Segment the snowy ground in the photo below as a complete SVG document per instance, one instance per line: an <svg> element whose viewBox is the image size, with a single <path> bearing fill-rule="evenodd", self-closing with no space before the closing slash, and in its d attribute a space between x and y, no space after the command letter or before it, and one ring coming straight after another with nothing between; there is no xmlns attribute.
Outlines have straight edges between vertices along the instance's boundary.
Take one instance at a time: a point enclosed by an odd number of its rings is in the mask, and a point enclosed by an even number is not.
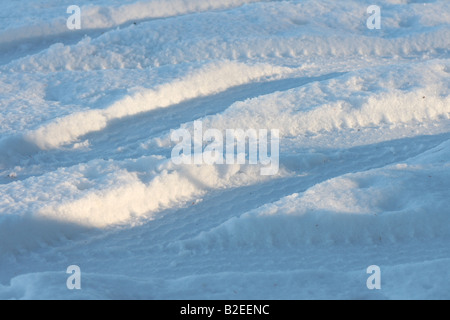
<svg viewBox="0 0 450 320"><path fill-rule="evenodd" d="M0 0L0 299L344 299L450 299L450 2L446 0L316 1L196 0L134 0L118 1ZM201 120L205 129L280 129L280 171L274 176L261 176L260 165L175 165L170 159L172 148L171 131L181 128L192 130L194 120ZM73 3L81 7L82 30L67 30L67 7ZM82 273L82 290L67 290L67 266L78 265ZM371 30L366 27L367 8L374 3L381 7L381 30ZM381 268L382 290L368 290L366 269L373 264Z"/></svg>

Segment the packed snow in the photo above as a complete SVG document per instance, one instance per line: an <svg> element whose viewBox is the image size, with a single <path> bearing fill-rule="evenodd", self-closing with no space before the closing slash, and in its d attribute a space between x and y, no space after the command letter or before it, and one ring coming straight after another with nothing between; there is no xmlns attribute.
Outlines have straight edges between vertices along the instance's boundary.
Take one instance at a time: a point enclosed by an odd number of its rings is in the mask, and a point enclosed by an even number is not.
<svg viewBox="0 0 450 320"><path fill-rule="evenodd" d="M351 1L313 0L275 1L239 0L79 0L73 3L54 0L1 1L0 7L0 299L450 299L450 2L446 0L413 1L409 0ZM279 169L271 175L263 175L264 164L214 163L176 164L171 157L174 146L173 132L182 128L193 135L198 121L207 129L279 130ZM68 290L66 269L73 264L81 268L82 290ZM70 4L81 7L81 30L70 30L66 24ZM381 290L369 290L367 267L374 265L381 267ZM369 5L380 6L381 29L368 29Z"/></svg>

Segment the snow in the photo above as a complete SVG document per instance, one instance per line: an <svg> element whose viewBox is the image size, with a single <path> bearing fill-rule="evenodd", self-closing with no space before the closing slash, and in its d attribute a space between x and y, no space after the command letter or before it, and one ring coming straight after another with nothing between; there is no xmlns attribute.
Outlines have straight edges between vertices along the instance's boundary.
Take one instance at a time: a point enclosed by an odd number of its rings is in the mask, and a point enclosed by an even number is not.
<svg viewBox="0 0 450 320"><path fill-rule="evenodd" d="M67 30L67 5L55 0L4 2L0 4L0 299L420 299L450 299L450 205L450 2L445 0L421 1L382 0L377 3L381 9L381 30L369 30L366 26L368 1L137 0L117 1L78 1L82 14L82 30ZM262 164L175 164L170 160L174 144L170 135L179 128L194 132L194 121L201 121L204 130L263 129L280 131L280 170L273 176L261 175ZM71 265L81 266L83 289L71 291L66 288L66 268ZM366 286L368 266L380 265L383 289L370 291Z"/></svg>

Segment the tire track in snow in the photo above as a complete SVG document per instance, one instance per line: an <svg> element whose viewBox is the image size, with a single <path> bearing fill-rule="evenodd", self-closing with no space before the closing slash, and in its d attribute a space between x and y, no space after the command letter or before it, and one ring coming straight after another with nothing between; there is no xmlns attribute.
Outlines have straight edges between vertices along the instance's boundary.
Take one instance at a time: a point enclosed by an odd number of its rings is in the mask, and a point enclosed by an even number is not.
<svg viewBox="0 0 450 320"><path fill-rule="evenodd" d="M152 214L154 221L146 223L143 227L135 227L113 235L120 237L129 234L135 234L133 230L142 230L150 233L142 237L147 240L155 236L151 243L160 248L164 248L167 244L191 237L202 231L208 230L227 220L259 207L263 204L276 201L295 192L301 193L316 184L351 172L358 172L386 166L392 163L405 160L423 152L449 138L449 134L443 135L390 141L375 145L354 148L344 151L334 151L330 150L310 156L314 159L305 159L301 156L296 159L300 162L304 162L304 166L296 167L297 174L292 177L276 179L239 188L238 184L219 189L209 186L203 192L190 194L190 201L186 198L170 209L156 211ZM44 228L46 241L51 247L56 245L64 234L70 235L78 229L68 224L66 220L54 221L54 226ZM32 249L37 245L41 246L42 241L33 244L18 242L13 246L14 250L23 250L28 247ZM110 219L101 215L94 215L91 220ZM91 196L84 199L93 201L99 205ZM126 184L121 193L128 192ZM171 191L166 188L165 192L171 195ZM137 238L130 237L129 241L133 241ZM29 225L28 220L24 220L25 225ZM204 199L196 204L197 199ZM68 205L79 205L75 202ZM57 227L60 222L63 228ZM192 205L188 205L191 201L195 201ZM83 211L88 209L85 205Z"/></svg>
<svg viewBox="0 0 450 320"><path fill-rule="evenodd" d="M233 217L237 217L251 210L259 208L264 204L270 204L294 193L301 193L316 185L328 180L352 173L364 172L388 166L400 162L404 162L411 158L423 154L450 139L450 134L441 134L443 135L418 137L385 142L373 145L353 148L342 151L329 151L312 156L316 158L311 164L296 168L298 176L278 179L247 187L241 187L233 190L221 192L210 200L209 206L203 211L203 215L198 214L202 209L203 202L194 207L183 210L183 218L178 214L174 214L172 218L177 220L169 222L167 226L171 231L173 238L168 242L188 239L203 231L208 231ZM184 217L190 224L191 228L179 224ZM299 157L298 162L309 162ZM187 212L191 212L191 216L185 216Z"/></svg>
<svg viewBox="0 0 450 320"><path fill-rule="evenodd" d="M294 193L301 193L322 182L351 173L363 172L385 167L420 155L450 139L450 133L433 136L426 136L396 140L339 151L330 150L316 153L308 156L315 158L313 161L299 157L297 161L304 164L296 166L296 175L288 177L276 179L253 185L220 190L211 190L202 197L203 201L177 209L168 209L157 213L154 220L133 228L115 231L110 235L105 235L106 239L100 239L98 244L101 248L101 242L116 241L122 245L127 243L129 248L139 248L144 247L148 250L177 250L175 244L194 237L203 231L208 231L234 217L238 217L247 212L277 201ZM136 239L145 239L145 242L136 241Z"/></svg>
<svg viewBox="0 0 450 320"><path fill-rule="evenodd" d="M29 166L40 164L44 165L45 170L39 174L18 176L17 180L23 180L33 176L37 176L64 167L69 167L76 164L90 161L96 159L106 159L123 160L129 158L137 158L141 156L142 145L150 139L166 134L172 129L178 128L181 124L199 119L206 116L220 113L237 101L243 101L279 91L285 91L293 88L297 88L316 81L323 81L338 77L346 73L337 72L319 76L309 77L301 77L250 83L230 88L220 93L196 98L174 105L166 109L158 109L118 119L112 122L99 132L88 134L80 137L78 141L89 141L89 148L85 149L68 150L65 148L61 150L51 150L43 152L38 151L28 163ZM170 156L170 152L166 149L149 149L146 154ZM0 177L0 184L13 181ZM75 163L72 156L75 152L78 157ZM126 151L118 152L122 148L126 148Z"/></svg>
<svg viewBox="0 0 450 320"><path fill-rule="evenodd" d="M257 64L253 65L229 61L212 63L190 73L183 78L159 86L155 88L138 92L131 96L127 96L104 109L92 109L71 114L63 118L58 119L31 132L25 133L21 136L10 137L0 141L0 168L8 165L9 158L22 154L29 156L34 154L40 150L49 150L58 148L77 141L81 137L92 132L104 130L112 121L144 113L152 110L166 108L197 98L220 93L234 87L264 80L273 80L285 78L296 71L295 69L274 66L269 64Z"/></svg>
<svg viewBox="0 0 450 320"><path fill-rule="evenodd" d="M75 44L87 36L94 39L118 28L124 28L149 21L179 17L185 15L228 10L237 8L248 3L263 2L269 2L264 0L193 0L188 4L182 0L171 1L170 6L163 0L156 0L152 1L145 1L119 6L81 6L82 18L82 30L68 30L66 24L67 15L65 7L61 7L61 15L49 21L41 21L32 26L23 26L9 29L0 33L0 66L8 64L13 61L29 55L33 55L45 50L57 43L68 45Z"/></svg>

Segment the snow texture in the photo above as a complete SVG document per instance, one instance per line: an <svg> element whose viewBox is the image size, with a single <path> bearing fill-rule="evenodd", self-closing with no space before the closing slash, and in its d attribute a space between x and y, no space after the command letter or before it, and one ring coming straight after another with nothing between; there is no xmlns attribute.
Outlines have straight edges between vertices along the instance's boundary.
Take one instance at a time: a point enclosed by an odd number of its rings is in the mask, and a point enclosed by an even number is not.
<svg viewBox="0 0 450 320"><path fill-rule="evenodd" d="M376 1L381 9L381 29L369 30L366 25L372 1L151 0L80 0L82 30L67 29L67 3L54 0L2 1L0 21L0 299L450 299L450 81L450 2L446 0L421 1L389 0ZM251 129L280 129L280 171L274 176L261 176L261 164L174 165L170 157L174 145L170 133L181 128L194 132L194 121L202 121L204 130ZM82 269L82 290L68 290L66 268L74 264ZM382 290L368 290L366 268L377 264L382 270Z"/></svg>

